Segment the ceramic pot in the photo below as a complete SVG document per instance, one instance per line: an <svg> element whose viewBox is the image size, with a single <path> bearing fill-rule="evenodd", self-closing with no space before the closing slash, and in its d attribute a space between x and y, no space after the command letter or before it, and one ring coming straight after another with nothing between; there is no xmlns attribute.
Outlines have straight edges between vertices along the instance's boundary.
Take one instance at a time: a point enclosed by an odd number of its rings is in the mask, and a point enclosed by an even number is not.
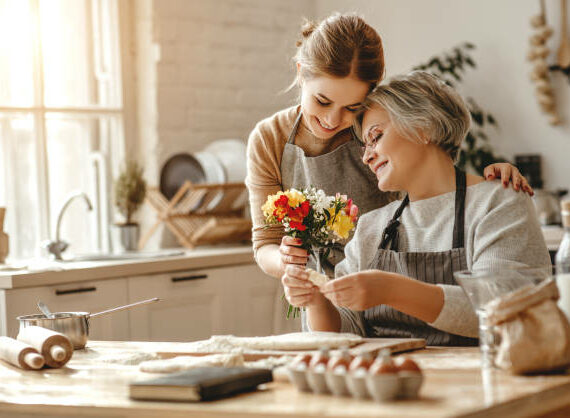
<svg viewBox="0 0 570 418"><path fill-rule="evenodd" d="M139 233L139 229L140 229L138 224L117 224L113 226L113 251L120 253L132 251L136 251L138 249Z"/></svg>

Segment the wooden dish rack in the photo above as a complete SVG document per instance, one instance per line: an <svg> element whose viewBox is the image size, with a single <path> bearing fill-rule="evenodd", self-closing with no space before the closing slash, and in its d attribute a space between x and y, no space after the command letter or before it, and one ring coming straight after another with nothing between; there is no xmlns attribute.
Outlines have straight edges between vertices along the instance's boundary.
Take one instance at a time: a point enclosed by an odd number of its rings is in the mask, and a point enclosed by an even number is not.
<svg viewBox="0 0 570 418"><path fill-rule="evenodd" d="M143 248L160 225L164 223L176 237L181 245L190 249L202 244L211 244L223 241L243 241L251 239L252 222L245 218L243 208L233 209L235 201L246 193L245 183L201 184L196 184L186 181L169 201L157 187L148 188L146 200L157 213L157 220L147 232L139 240L139 249ZM223 196L213 209L207 208L214 199L219 199L221 191Z"/></svg>

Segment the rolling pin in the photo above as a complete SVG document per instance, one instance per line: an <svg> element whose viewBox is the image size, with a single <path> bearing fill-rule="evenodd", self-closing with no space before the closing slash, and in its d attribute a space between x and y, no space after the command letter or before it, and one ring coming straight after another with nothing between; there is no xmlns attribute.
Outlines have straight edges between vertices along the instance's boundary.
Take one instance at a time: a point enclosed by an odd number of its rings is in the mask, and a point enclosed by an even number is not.
<svg viewBox="0 0 570 418"><path fill-rule="evenodd" d="M44 328L36 326L30 326L21 329L17 337L19 341L29 344L40 352L44 357L45 363L48 367L57 368L64 366L70 359L73 353L73 347L69 338L63 334Z"/></svg>
<svg viewBox="0 0 570 418"><path fill-rule="evenodd" d="M44 366L45 362L44 358L36 349L29 345L15 339L3 336L0 336L0 359L23 369L29 370L33 369L36 370L41 368Z"/></svg>

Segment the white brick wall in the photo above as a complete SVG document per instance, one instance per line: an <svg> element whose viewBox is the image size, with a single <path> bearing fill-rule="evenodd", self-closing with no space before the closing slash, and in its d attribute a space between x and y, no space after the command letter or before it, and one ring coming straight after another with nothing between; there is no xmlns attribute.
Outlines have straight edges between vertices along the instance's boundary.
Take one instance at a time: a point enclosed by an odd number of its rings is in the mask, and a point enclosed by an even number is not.
<svg viewBox="0 0 570 418"><path fill-rule="evenodd" d="M247 138L256 122L294 103L295 92L279 94L294 78L294 69L291 61L303 16L315 17L316 0L137 0L132 3L135 8L137 49L137 73L139 149L145 162L147 179L150 185L158 185L160 167L169 156L176 153L198 151L211 141L223 138ZM154 215L146 208L143 212L143 231L153 221ZM155 50L159 52L159 59L153 56ZM159 243L153 242L150 247L155 247Z"/></svg>

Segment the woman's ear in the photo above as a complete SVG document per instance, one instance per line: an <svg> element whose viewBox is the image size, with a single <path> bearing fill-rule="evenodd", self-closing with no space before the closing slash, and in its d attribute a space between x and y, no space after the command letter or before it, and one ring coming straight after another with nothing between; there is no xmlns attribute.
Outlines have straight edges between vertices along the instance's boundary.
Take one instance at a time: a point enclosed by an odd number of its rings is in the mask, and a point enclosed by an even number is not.
<svg viewBox="0 0 570 418"><path fill-rule="evenodd" d="M303 81L302 72L301 74L302 65L300 62L296 62L297 75L296 79L299 86L302 85Z"/></svg>

